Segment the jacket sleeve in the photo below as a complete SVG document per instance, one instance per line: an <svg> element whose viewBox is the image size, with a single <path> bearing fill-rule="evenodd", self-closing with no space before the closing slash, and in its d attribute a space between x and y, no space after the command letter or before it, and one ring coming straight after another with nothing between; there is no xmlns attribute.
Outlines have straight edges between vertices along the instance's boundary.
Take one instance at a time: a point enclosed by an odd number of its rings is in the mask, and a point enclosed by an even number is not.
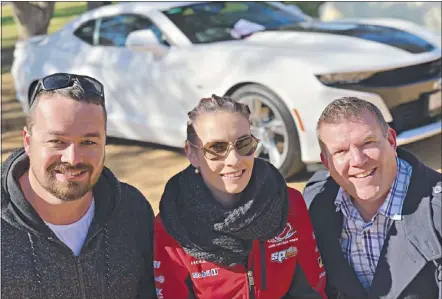
<svg viewBox="0 0 442 299"><path fill-rule="evenodd" d="M153 281L153 268L152 264L153 258L153 240L154 214L151 205L140 191L134 187L122 182L124 195L135 205L135 213L134 217L137 224L135 232L137 232L138 242L142 252L144 265L142 274L138 284L138 289L137 298L144 299L154 299L156 298L154 282Z"/></svg>
<svg viewBox="0 0 442 299"><path fill-rule="evenodd" d="M319 251L316 245L316 241L311 222L306 205L302 196L298 191L291 189L290 192L294 192L295 202L296 229L299 233L299 238L298 259L293 278L292 284L287 294L284 299L305 299L309 298L320 299L326 299L325 291L326 281L326 276L325 271Z"/></svg>
<svg viewBox="0 0 442 299"><path fill-rule="evenodd" d="M306 184L306 185L303 191L303 195L304 201L305 201L308 208L309 208L313 201L315 196L319 193L327 181L327 180L330 176L329 171L325 170L321 170L314 173L314 174L309 180Z"/></svg>
<svg viewBox="0 0 442 299"><path fill-rule="evenodd" d="M195 297L189 271L182 261L182 255L180 255L180 250L181 250L175 242L171 242L172 238L165 230L158 215L155 221L154 244L154 264L155 284L157 296L158 299L194 299Z"/></svg>

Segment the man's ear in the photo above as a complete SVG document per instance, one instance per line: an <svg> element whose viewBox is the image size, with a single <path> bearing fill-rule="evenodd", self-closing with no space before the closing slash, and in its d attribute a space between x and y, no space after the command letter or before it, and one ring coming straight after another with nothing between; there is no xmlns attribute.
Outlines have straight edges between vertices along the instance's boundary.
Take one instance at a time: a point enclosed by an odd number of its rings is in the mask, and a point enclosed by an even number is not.
<svg viewBox="0 0 442 299"><path fill-rule="evenodd" d="M194 149L190 143L186 141L184 147L185 154L187 157L190 163L196 168L198 168L198 157L197 159L195 148Z"/></svg>
<svg viewBox="0 0 442 299"><path fill-rule="evenodd" d="M397 136L395 130L391 128L389 128L387 133L387 137L388 141L390 144L394 149L395 151L397 148Z"/></svg>
<svg viewBox="0 0 442 299"><path fill-rule="evenodd" d="M327 159L323 153L322 151L320 154L321 163L322 162L327 169L329 168L328 164L328 160Z"/></svg>
<svg viewBox="0 0 442 299"><path fill-rule="evenodd" d="M25 151L28 156L30 156L30 149L31 137L31 133L30 129L29 129L25 126L23 129L23 142Z"/></svg>

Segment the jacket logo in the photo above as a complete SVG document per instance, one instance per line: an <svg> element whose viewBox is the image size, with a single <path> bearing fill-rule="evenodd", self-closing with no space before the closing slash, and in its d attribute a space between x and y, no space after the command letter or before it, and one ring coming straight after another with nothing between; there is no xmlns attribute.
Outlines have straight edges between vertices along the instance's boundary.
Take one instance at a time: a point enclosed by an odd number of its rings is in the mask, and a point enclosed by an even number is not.
<svg viewBox="0 0 442 299"><path fill-rule="evenodd" d="M191 260L191 265L196 265L206 263L206 261L202 260L193 260L192 262Z"/></svg>
<svg viewBox="0 0 442 299"><path fill-rule="evenodd" d="M165 282L165 280L164 276L160 275L162 276L156 276L155 279L156 282L163 283Z"/></svg>
<svg viewBox="0 0 442 299"><path fill-rule="evenodd" d="M155 269L159 269L161 264L161 261L155 261L154 259L153 264L153 265Z"/></svg>
<svg viewBox="0 0 442 299"><path fill-rule="evenodd" d="M273 243L278 243L288 239L293 236L296 232L292 227L290 223L287 223L282 233L275 237L269 240L268 241L268 242Z"/></svg>
<svg viewBox="0 0 442 299"><path fill-rule="evenodd" d="M292 246L293 247L289 247L288 249L277 252L271 254L271 262L277 262L281 263L286 259L296 256L298 251L297 248Z"/></svg>
<svg viewBox="0 0 442 299"><path fill-rule="evenodd" d="M272 243L274 243L267 248L273 248L273 247L281 245L286 244L288 243L290 238L294 236L296 232L297 231L293 229L290 223L287 223L282 233L281 233L277 236L267 241L267 242ZM293 242L298 240L298 238L297 238L290 240L290 242Z"/></svg>
<svg viewBox="0 0 442 299"><path fill-rule="evenodd" d="M156 294L159 298L160 295L162 297L163 296L162 293L162 289L160 289L156 288Z"/></svg>
<svg viewBox="0 0 442 299"><path fill-rule="evenodd" d="M319 257L318 260L318 264L321 269L324 265L321 257Z"/></svg>
<svg viewBox="0 0 442 299"><path fill-rule="evenodd" d="M219 268L214 268L212 269L200 272L193 272L192 274L192 278L195 279L203 278L207 277L216 276L219 274Z"/></svg>

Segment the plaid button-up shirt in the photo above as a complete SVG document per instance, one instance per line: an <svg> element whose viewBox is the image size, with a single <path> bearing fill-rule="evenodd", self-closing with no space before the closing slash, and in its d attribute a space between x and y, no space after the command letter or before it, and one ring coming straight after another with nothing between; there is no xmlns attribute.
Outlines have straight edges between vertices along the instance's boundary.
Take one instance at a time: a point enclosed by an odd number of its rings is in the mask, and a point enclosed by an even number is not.
<svg viewBox="0 0 442 299"><path fill-rule="evenodd" d="M412 171L412 166L400 158L396 158L398 167L396 177L386 199L374 217L369 222L365 222L352 202L350 196L340 187L335 201L336 211L342 211L343 215L343 229L341 235L341 248L350 265L354 270L357 276L364 288L368 289L371 285L375 271L385 239L394 220L402 220L401 216L402 208L409 184Z"/></svg>

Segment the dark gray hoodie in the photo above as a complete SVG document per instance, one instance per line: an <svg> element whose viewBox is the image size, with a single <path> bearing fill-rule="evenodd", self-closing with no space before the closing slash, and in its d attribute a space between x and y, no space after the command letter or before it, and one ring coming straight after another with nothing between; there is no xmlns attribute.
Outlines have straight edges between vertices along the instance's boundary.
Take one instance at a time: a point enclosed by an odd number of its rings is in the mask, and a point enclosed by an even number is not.
<svg viewBox="0 0 442 299"><path fill-rule="evenodd" d="M24 197L17 180L29 169L29 159L22 148L14 152L2 165L1 194L1 297L14 299L25 298L104 298L157 298L154 287L152 242L153 238L153 211L146 199L136 188L118 181L109 169L105 168L93 190L96 207L94 217L80 255L76 256L52 231L43 221Z"/></svg>

